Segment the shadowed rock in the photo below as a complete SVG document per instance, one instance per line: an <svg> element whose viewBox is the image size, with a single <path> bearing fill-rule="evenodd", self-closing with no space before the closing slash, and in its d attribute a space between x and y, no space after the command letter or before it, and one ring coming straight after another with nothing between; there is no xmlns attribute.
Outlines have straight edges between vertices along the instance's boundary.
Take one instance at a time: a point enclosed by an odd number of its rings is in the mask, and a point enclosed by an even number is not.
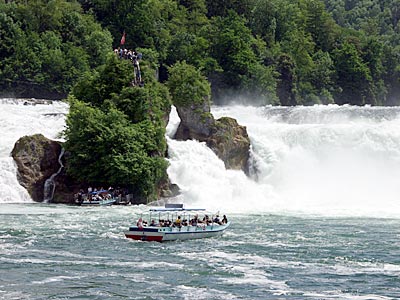
<svg viewBox="0 0 400 300"><path fill-rule="evenodd" d="M58 162L62 147L59 142L48 139L40 134L29 136L25 136L21 138L16 142L12 151L12 156L16 162L18 171L17 176L19 183L26 189L33 200L37 202L42 202L44 198L44 189L45 181L58 171L60 167L59 160ZM52 203L75 203L74 194L81 189L86 189L90 184L83 182L78 182L66 173L66 169L68 166L69 152L65 152L62 161L65 168L62 168L60 173L54 178L55 188ZM173 197L179 194L179 186L170 183L170 179L166 178L157 185L157 193L158 197ZM135 204L146 203L138 199L133 199Z"/></svg>
<svg viewBox="0 0 400 300"><path fill-rule="evenodd" d="M12 151L12 156L16 162L18 171L17 176L19 183L26 188L29 194L33 200L39 202L43 201L44 183L47 179L59 169L58 157L59 157L61 150L61 146L58 142L50 140L40 134L36 134L31 136L24 136L17 141Z"/></svg>
<svg viewBox="0 0 400 300"><path fill-rule="evenodd" d="M180 140L194 139L206 143L220 159L224 161L226 168L231 169L242 170L248 173L248 162L250 145L250 141L247 132L246 127L239 125L235 119L226 117L215 120L210 111L210 107L206 98L202 105L193 105L185 107L177 107L177 111L181 121L175 135L175 139Z"/></svg>

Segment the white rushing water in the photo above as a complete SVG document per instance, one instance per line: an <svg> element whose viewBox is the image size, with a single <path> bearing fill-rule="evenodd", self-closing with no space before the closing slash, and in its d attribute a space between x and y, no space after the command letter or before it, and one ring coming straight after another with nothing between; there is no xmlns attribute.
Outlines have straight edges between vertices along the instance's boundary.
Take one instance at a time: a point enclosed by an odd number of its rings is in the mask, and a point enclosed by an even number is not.
<svg viewBox="0 0 400 300"><path fill-rule="evenodd" d="M32 201L26 190L18 183L16 175L16 166L11 156L11 152L16 141L22 136L40 133L51 139L59 139L60 132L64 129L65 123L65 115L68 111L68 105L62 102L54 102L50 105L45 104L29 105L23 105L30 101L11 99L0 99L0 203L13 202L28 202Z"/></svg>
<svg viewBox="0 0 400 300"><path fill-rule="evenodd" d="M357 216L396 217L400 216L400 108L360 107L333 106L296 107L292 108L268 107L261 108L240 106L232 107L214 107L212 111L215 117L228 116L236 118L239 123L247 127L252 146L252 165L258 172L251 180L239 171L225 170L223 163L205 145L193 141L180 142L169 139L170 162L169 175L183 189L183 199L218 209L222 206L234 212L262 212L327 215L332 216ZM173 130L179 122L173 114L169 130Z"/></svg>
<svg viewBox="0 0 400 300"><path fill-rule="evenodd" d="M180 121L174 109L167 130L170 166L168 172L172 182L180 186L182 193L179 198L189 205L240 213L247 212L324 215L333 216L353 216L398 217L400 212L400 108L382 107L357 107L332 105L307 107L247 107L243 106L213 107L212 112L216 118L229 116L237 119L240 124L246 126L251 140L251 169L258 171L249 178L241 171L226 170L223 163L205 144L194 141L176 141L171 138ZM28 194L17 182L15 165L10 155L13 145L20 136L40 133L55 140L64 127L68 106L61 102L55 102L51 105L24 106L21 101L16 104L12 99L1 99L0 104L0 202L18 202L31 201Z"/></svg>

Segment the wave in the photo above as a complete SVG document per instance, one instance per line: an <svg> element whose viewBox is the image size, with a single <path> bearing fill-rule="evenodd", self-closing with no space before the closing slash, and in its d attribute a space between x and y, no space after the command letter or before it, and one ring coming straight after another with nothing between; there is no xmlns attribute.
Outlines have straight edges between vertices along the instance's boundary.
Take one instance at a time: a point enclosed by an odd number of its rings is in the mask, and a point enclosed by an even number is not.
<svg viewBox="0 0 400 300"><path fill-rule="evenodd" d="M180 142L169 139L170 161L169 175L173 181L182 187L184 198L191 203L205 204L216 209L224 209L234 212L254 212L308 214L336 216L356 216L397 217L400 212L400 203L398 199L400 188L398 181L400 177L400 109L395 107L380 107L322 106L308 107L253 107L247 106L213 107L212 112L215 117L228 116L236 118L240 124L246 126L251 142L251 161L252 169L256 170L256 175L249 179L241 172L224 169L222 162L203 144L192 141ZM176 123L177 115L171 115L172 122Z"/></svg>

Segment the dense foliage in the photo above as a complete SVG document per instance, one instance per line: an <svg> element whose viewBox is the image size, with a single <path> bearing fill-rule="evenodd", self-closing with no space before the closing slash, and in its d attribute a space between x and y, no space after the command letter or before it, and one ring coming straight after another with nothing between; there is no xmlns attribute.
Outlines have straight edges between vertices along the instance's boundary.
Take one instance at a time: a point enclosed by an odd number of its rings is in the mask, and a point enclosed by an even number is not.
<svg viewBox="0 0 400 300"><path fill-rule="evenodd" d="M156 198L157 187L166 177L167 163L163 157L166 150L165 133L165 117L169 112L170 105L168 90L162 85L149 77L144 87L134 87L130 85L133 74L133 68L129 62L117 58L114 54L110 54L105 64L93 72L86 73L73 89L72 94L69 98L70 106L70 112L67 118L66 140L65 147L71 154L68 163L67 170L75 178L81 181L102 186L110 185L125 187L138 199L144 201ZM150 68L144 68L144 72L150 72Z"/></svg>
<svg viewBox="0 0 400 300"><path fill-rule="evenodd" d="M117 1L105 0L80 0L86 12L94 12L96 18L115 36L114 47L119 46L119 38L124 30L127 35L127 47L142 47L154 49L159 55L159 64L170 66L182 60L202 70L211 83L214 102L226 97L231 101L235 97L258 99L258 102L288 105L322 103L350 103L359 105L368 104L378 105L399 104L398 95L400 91L400 45L399 4L398 0L379 1L323 0L252 0L238 1L234 0L220 1L198 0L140 0L136 1L124 0Z"/></svg>
<svg viewBox="0 0 400 300"><path fill-rule="evenodd" d="M202 75L199 70L196 70L193 66L189 65L185 62L178 62L169 69L169 79L167 83L173 100L173 105L187 107L193 104L197 106L202 106L205 101L209 102L210 90L210 86L206 79Z"/></svg>
<svg viewBox="0 0 400 300"><path fill-rule="evenodd" d="M232 101L236 97L257 100L257 102L287 105L322 103L388 105L399 104L400 82L400 0L359 0L246 0L242 1L178 0L40 0L30 1L17 0L0 2L0 86L4 89L11 87L27 84L61 92L68 92L80 74L104 63L106 53L119 46L122 33L126 31L126 48L141 49L158 68L160 81L168 80L168 67L182 61L201 69L211 83L213 101L217 102L224 98Z"/></svg>
<svg viewBox="0 0 400 300"><path fill-rule="evenodd" d="M52 91L61 94L66 94L70 89L81 73L90 70L90 68L104 63L106 55L109 51L112 41L111 34L97 23L92 15L82 13L82 9L79 3L75 1L53 0L54 1L37 0L33 1L0 1L0 90L13 91L20 88Z"/></svg>
<svg viewBox="0 0 400 300"><path fill-rule="evenodd" d="M128 187L133 194L144 201L155 198L157 187L166 177L167 162L163 159L166 151L165 127L171 103L170 94L175 105L201 107L202 101L209 101L210 91L214 102L253 101L263 104L291 105L320 103L390 105L400 105L400 0L300 0L296 1L286 0L135 0L0 0L0 89L3 94L11 92L28 95L50 92L63 96L70 92L69 100L71 105L67 123L65 148L71 153L67 168L70 174L81 181L102 186L111 184ZM144 87L130 85L135 75L130 61L118 59L111 49L120 47L123 31L126 43L122 47L139 51L143 56L141 63Z"/></svg>

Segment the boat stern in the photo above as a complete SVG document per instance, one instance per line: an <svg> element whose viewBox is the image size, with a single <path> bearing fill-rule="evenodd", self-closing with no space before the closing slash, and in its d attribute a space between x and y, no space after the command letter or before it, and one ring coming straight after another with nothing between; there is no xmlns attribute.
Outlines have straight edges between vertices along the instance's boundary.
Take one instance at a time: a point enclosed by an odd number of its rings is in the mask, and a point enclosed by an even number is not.
<svg viewBox="0 0 400 300"><path fill-rule="evenodd" d="M135 240L146 241L151 241L162 242L165 235L156 228L144 228L140 229L136 227L132 227L128 229L130 230L125 232L124 233L126 237L126 238L130 238Z"/></svg>

